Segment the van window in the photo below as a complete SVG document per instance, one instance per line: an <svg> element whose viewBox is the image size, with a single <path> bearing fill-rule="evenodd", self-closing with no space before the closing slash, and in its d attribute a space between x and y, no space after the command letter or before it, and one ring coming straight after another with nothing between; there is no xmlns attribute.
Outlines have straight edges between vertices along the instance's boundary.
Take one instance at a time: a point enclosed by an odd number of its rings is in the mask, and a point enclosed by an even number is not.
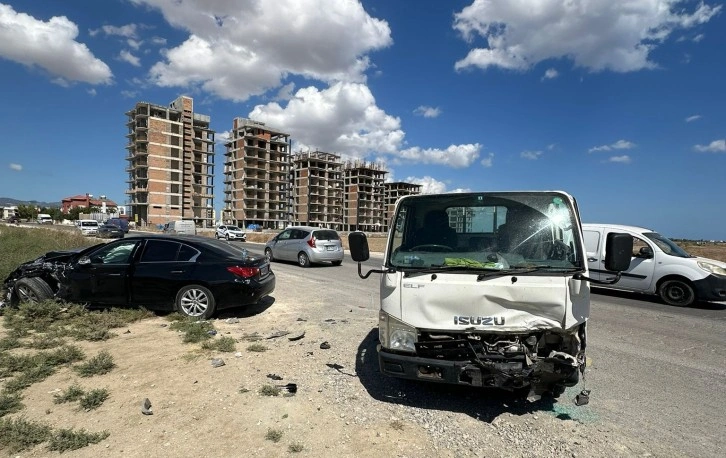
<svg viewBox="0 0 726 458"><path fill-rule="evenodd" d="M600 234L598 231L594 231L584 230L583 232L585 245L587 253L597 253L599 249Z"/></svg>

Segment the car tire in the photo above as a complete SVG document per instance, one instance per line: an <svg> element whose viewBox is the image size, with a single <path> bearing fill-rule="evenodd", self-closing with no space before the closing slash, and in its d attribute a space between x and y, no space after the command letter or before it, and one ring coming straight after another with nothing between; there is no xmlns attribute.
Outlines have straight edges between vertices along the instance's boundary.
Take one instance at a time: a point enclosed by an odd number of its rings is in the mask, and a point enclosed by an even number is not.
<svg viewBox="0 0 726 458"><path fill-rule="evenodd" d="M29 277L17 280L14 287L15 294L19 303L36 303L50 299L55 295L49 285L43 279L36 277Z"/></svg>
<svg viewBox="0 0 726 458"><path fill-rule="evenodd" d="M335 266L340 266L342 264L342 260L338 261L332 261L332 265Z"/></svg>
<svg viewBox="0 0 726 458"><path fill-rule="evenodd" d="M175 302L176 310L187 317L204 319L208 319L214 314L216 305L214 297L210 290L203 286L194 284L182 287L177 293Z"/></svg>
<svg viewBox="0 0 726 458"><path fill-rule="evenodd" d="M687 281L676 279L670 279L662 282L658 288L658 294L665 303L672 306L683 307L687 307L693 304L696 300L696 295L694 289Z"/></svg>
<svg viewBox="0 0 726 458"><path fill-rule="evenodd" d="M300 252L297 257L299 266L302 267L309 267L310 265L310 261L308 255L304 252Z"/></svg>
<svg viewBox="0 0 726 458"><path fill-rule="evenodd" d="M215 233L215 237L218 241L220 238L218 233Z"/></svg>
<svg viewBox="0 0 726 458"><path fill-rule="evenodd" d="M230 240L229 234L226 234L225 236L225 240L228 241Z"/></svg>
<svg viewBox="0 0 726 458"><path fill-rule="evenodd" d="M265 252L265 257L267 258L268 262L272 262L274 259L272 251L270 248L266 248L264 254Z"/></svg>

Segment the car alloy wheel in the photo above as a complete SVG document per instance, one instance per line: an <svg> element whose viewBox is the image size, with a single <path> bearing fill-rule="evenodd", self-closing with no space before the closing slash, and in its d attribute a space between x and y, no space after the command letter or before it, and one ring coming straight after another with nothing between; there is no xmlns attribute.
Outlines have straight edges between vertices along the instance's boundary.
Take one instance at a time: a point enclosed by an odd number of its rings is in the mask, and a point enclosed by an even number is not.
<svg viewBox="0 0 726 458"><path fill-rule="evenodd" d="M179 290L176 299L176 305L179 312L187 316L207 319L214 313L215 305L215 300L210 290L203 286L199 285L187 285Z"/></svg>
<svg viewBox="0 0 726 458"><path fill-rule="evenodd" d="M302 267L309 267L310 263L309 259L306 253L302 252L301 251L298 255L298 264Z"/></svg>
<svg viewBox="0 0 726 458"><path fill-rule="evenodd" d="M37 303L52 298L54 293L48 284L42 279L35 277L30 277L28 278L22 278L16 281L15 286L15 292L20 303Z"/></svg>
<svg viewBox="0 0 726 458"><path fill-rule="evenodd" d="M270 248L266 248L265 251L265 255L269 263L273 261L273 254L271 249Z"/></svg>

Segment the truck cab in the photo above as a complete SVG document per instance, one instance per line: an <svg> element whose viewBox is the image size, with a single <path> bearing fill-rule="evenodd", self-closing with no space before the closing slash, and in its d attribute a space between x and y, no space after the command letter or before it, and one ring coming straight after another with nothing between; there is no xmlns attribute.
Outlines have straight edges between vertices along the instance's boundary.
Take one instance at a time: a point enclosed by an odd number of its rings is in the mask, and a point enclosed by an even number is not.
<svg viewBox="0 0 726 458"><path fill-rule="evenodd" d="M557 396L568 386L576 385L585 369L587 338L586 327L590 310L590 282L579 215L574 198L561 191L471 193L405 196L397 202L381 269L359 274L364 279L374 272L380 273L379 362L381 372L390 376L418 380L512 390L528 390L535 398L547 392ZM617 281L617 272L629 264L632 238L613 234L608 240L606 269L612 274L604 282ZM349 235L351 257L358 262L368 259L367 240L364 233L356 232Z"/></svg>

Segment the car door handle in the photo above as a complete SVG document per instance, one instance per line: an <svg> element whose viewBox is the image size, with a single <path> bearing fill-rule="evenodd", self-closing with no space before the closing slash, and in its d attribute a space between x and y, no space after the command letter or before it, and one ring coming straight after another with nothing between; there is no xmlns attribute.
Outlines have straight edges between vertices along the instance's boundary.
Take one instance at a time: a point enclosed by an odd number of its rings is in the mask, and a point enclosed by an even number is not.
<svg viewBox="0 0 726 458"><path fill-rule="evenodd" d="M179 274L184 273L184 270L174 270L169 273L175 274Z"/></svg>
<svg viewBox="0 0 726 458"><path fill-rule="evenodd" d="M123 275L120 273L110 273L109 276L114 277L119 277Z"/></svg>
<svg viewBox="0 0 726 458"><path fill-rule="evenodd" d="M589 257L587 258L588 262L595 262L599 259L593 257Z"/></svg>

